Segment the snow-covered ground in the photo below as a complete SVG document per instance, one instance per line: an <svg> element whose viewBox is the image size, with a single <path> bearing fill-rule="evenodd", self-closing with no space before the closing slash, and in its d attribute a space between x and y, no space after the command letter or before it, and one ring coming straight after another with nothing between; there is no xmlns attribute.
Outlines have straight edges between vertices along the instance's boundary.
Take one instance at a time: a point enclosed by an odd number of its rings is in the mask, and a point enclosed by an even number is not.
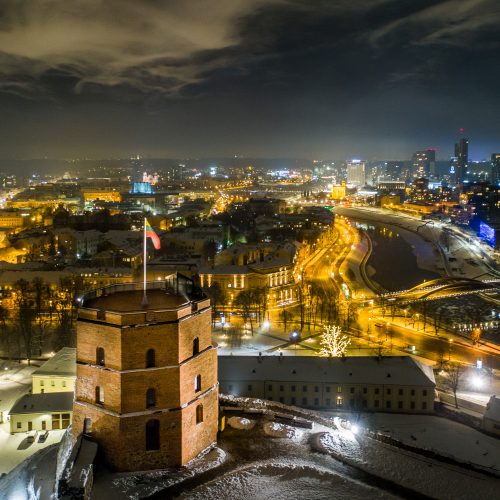
<svg viewBox="0 0 500 500"><path fill-rule="evenodd" d="M0 499L19 500L46 500L51 499L54 489L58 444L56 444L39 450L17 466L8 474L0 479Z"/></svg>
<svg viewBox="0 0 500 500"><path fill-rule="evenodd" d="M454 422L432 416L385 414L365 415L311 411L266 401L224 396L224 403L263 411L263 416L258 414L233 416L225 431L219 435L217 446L183 468L130 474L109 472L101 469L96 472L92 499L117 498L138 499L157 494L156 498L230 499L247 500L259 499L286 500L300 496L301 500L339 498L346 499L412 497L420 495L443 499L497 498L500 473L500 441ZM36 498L28 494L50 490L50 475L54 478L56 447L41 450L0 482L0 498L11 498L13 491L19 499ZM439 455L453 458L460 462L474 464L477 470L429 457L374 439L368 430L426 450L432 450ZM313 424L311 429L273 422L274 412L310 420ZM481 467L489 470L489 475L476 471Z"/></svg>
<svg viewBox="0 0 500 500"><path fill-rule="evenodd" d="M185 467L178 469L171 469L134 473L115 473L107 471L100 471L94 477L94 486L92 492L92 499L98 500L115 498L120 499L124 498L136 500L147 497L155 493L198 476L222 465L227 459L226 451L216 447L204 453Z"/></svg>
<svg viewBox="0 0 500 500"><path fill-rule="evenodd" d="M31 387L31 375L39 366L29 366L10 361L2 361L0 364L0 410L3 414L3 422L0 426L0 474L9 472L20 463L27 458L38 451L60 441L64 431L50 431L49 436L44 444L37 441L31 445L26 442L27 433L17 433L13 435L10 434L10 423L8 419L8 413L17 399L28 392Z"/></svg>
<svg viewBox="0 0 500 500"><path fill-rule="evenodd" d="M356 500L360 500L368 498L397 498L357 481L352 481L333 471L326 466L322 467L307 462L297 461L291 462L271 460L252 464L240 468L230 473L223 475L184 494L179 498L188 498L192 500L247 500L261 499L290 500L296 498L322 500L329 500L333 498L342 498Z"/></svg>
<svg viewBox="0 0 500 500"><path fill-rule="evenodd" d="M380 413L362 417L359 421L358 425L391 437L409 445L434 451L444 456L450 456L461 462L469 463L500 472L500 440L482 433L459 423L443 418L424 415L408 415Z"/></svg>

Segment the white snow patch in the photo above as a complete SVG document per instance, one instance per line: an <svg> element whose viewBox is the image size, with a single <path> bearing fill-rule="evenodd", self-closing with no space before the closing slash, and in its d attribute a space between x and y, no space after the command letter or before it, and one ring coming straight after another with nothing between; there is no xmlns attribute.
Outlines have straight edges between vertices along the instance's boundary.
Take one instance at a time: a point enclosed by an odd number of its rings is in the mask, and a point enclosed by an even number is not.
<svg viewBox="0 0 500 500"><path fill-rule="evenodd" d="M255 420L248 419L248 418L233 416L228 419L228 425L235 429L244 430L251 430L255 425Z"/></svg>
<svg viewBox="0 0 500 500"><path fill-rule="evenodd" d="M263 426L264 433L269 436L279 438L287 438L292 439L300 436L301 432L293 427L275 422L266 422Z"/></svg>
<svg viewBox="0 0 500 500"><path fill-rule="evenodd" d="M181 498L188 498L192 500L249 500L262 499L287 500L295 498L321 500L329 500L333 498L343 498L353 500L369 498L393 498L390 495L342 476L324 467L320 467L307 463L282 463L272 459L272 461L253 464L221 476L182 495Z"/></svg>
<svg viewBox="0 0 500 500"><path fill-rule="evenodd" d="M353 434L348 431L343 432L322 432L312 436L311 443L314 450L333 455L340 455L345 458L349 457L352 458L359 457L360 453L360 448L358 443Z"/></svg>
<svg viewBox="0 0 500 500"><path fill-rule="evenodd" d="M476 430L456 422L439 417L424 415L409 415L387 414L380 413L365 417L363 425L372 430L391 437L409 445L433 451L441 455L454 458L459 461L476 465L494 471L500 472L500 440L494 437L483 434Z"/></svg>
<svg viewBox="0 0 500 500"><path fill-rule="evenodd" d="M125 498L133 500L137 500L151 495L185 480L217 467L224 463L227 459L227 455L225 451L216 447L207 450L180 470L176 469L170 469L139 473L110 473L111 477L102 477L95 482L92 497L95 498Z"/></svg>
<svg viewBox="0 0 500 500"><path fill-rule="evenodd" d="M70 425L66 430L60 442L57 454L56 471L56 484L57 484L62 475L68 459L72 451L73 446L74 442L72 432L72 428Z"/></svg>

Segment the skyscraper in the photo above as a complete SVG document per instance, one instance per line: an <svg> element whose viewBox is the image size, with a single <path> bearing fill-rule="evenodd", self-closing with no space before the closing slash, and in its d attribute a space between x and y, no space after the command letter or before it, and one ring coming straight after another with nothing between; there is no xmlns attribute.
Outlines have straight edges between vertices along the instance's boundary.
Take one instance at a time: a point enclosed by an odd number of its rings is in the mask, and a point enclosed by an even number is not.
<svg viewBox="0 0 500 500"><path fill-rule="evenodd" d="M491 180L492 184L496 185L500 185L500 153L492 153L491 158L492 171Z"/></svg>
<svg viewBox="0 0 500 500"><path fill-rule="evenodd" d="M354 159L347 163L347 183L357 186L364 186L366 182L366 162L364 161Z"/></svg>
<svg viewBox="0 0 500 500"><path fill-rule="evenodd" d="M413 176L418 178L425 177L427 178L431 175L435 174L435 149L428 149L421 151L416 151L413 155L412 161L413 167Z"/></svg>
<svg viewBox="0 0 500 500"><path fill-rule="evenodd" d="M468 139L464 138L461 138L458 143L455 144L455 156L454 160L455 172L455 182L458 184L462 184L467 177L468 159Z"/></svg>

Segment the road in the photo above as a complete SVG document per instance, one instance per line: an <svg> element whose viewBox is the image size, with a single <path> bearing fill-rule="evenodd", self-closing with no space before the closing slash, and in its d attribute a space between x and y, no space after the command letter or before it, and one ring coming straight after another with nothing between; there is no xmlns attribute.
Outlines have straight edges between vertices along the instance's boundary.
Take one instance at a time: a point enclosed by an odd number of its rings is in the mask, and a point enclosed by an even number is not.
<svg viewBox="0 0 500 500"><path fill-rule="evenodd" d="M376 324L383 324L392 318L381 318L379 310L363 308L358 311L358 325L360 338L357 343L365 343L371 346L376 346L378 341L384 350L390 347L392 334L392 347L401 350L408 352L408 346L415 346L415 355L434 361L450 359L473 365L477 359L482 359L485 365L492 368L500 369L500 347L497 354L493 349L479 348L469 344L466 339L441 330L438 337L433 333L426 333L416 329L411 325L391 324L388 329L387 342L385 338L385 326L383 332L377 332ZM448 249L441 248L438 244L442 228L438 227L407 216L400 216L371 209L346 209L340 208L335 211L341 215L351 217L355 219L381 223L387 226L393 226L403 228L418 233L422 240L423 245L438 246L443 260L443 273L459 275L448 266L448 252L454 253L456 260L460 251L464 252L464 240L460 239L458 248L453 248L453 242ZM467 274L474 273L475 277L482 273L481 279L487 278L491 267L469 252L465 256L460 257L465 261L465 257L474 264L463 266ZM345 267L347 261L358 266L362 264L362 259L352 250L348 256L343 258ZM358 279L357 287L365 286L367 297L371 293L363 281ZM314 272L323 272L320 263ZM323 270L329 263L328 261L323 264ZM432 252L426 251L428 255L437 254ZM346 279L345 272L341 279Z"/></svg>

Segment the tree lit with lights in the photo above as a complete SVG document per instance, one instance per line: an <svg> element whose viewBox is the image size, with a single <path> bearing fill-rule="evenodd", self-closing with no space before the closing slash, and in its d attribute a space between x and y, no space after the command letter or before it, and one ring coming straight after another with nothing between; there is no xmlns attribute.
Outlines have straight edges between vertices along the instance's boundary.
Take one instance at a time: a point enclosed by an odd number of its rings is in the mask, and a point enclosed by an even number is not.
<svg viewBox="0 0 500 500"><path fill-rule="evenodd" d="M320 341L321 347L320 355L324 357L338 357L344 355L348 346L350 343L350 338L342 333L340 327L332 325L326 325Z"/></svg>

